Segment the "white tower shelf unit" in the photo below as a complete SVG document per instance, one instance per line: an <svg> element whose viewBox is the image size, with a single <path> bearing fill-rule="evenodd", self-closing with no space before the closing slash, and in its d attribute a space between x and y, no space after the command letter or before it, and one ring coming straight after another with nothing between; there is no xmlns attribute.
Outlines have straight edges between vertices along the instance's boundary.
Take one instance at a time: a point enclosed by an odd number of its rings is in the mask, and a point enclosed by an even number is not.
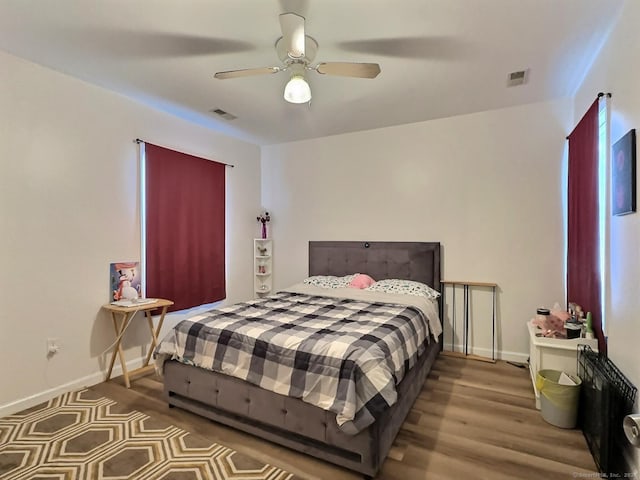
<svg viewBox="0 0 640 480"><path fill-rule="evenodd" d="M273 261L273 239L254 239L254 290L257 296L263 296L271 293L273 284L273 277L272 273Z"/></svg>

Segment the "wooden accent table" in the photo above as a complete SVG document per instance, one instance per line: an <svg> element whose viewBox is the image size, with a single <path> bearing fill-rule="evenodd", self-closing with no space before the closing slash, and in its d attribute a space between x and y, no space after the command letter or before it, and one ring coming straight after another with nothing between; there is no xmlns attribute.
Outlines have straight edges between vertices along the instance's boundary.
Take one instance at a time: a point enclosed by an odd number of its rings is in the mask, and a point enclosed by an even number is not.
<svg viewBox="0 0 640 480"><path fill-rule="evenodd" d="M124 307L111 304L102 305L103 309L110 312L113 322L116 335L116 339L105 382L109 380L111 376L117 354L119 358L122 369L126 387L130 389L130 382L129 375L139 373L145 372L150 368L149 365L152 353L158 342L158 338L168 307L174 304L172 301L164 299L156 299L156 302ZM123 334L136 313L140 311L144 312L148 323L152 339L151 345L146 357L146 359L142 367L128 372L123 351L121 345ZM152 311L162 308L158 324L154 329L152 314Z"/></svg>

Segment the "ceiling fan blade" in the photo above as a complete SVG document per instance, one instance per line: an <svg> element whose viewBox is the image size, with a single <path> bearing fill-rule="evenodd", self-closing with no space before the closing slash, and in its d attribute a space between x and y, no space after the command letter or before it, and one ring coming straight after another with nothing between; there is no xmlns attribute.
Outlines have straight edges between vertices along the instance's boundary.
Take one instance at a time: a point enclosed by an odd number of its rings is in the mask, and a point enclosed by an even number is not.
<svg viewBox="0 0 640 480"><path fill-rule="evenodd" d="M265 74L271 74L278 73L282 69L278 67L262 67L264 68L259 68L236 70L227 71L219 72L215 73L214 77L218 79L224 79L235 78Z"/></svg>
<svg viewBox="0 0 640 480"><path fill-rule="evenodd" d="M305 18L292 12L284 13L279 16L282 33L289 57L293 59L305 58Z"/></svg>
<svg viewBox="0 0 640 480"><path fill-rule="evenodd" d="M340 62L327 62L325 63L319 63L315 68L318 73L332 75L353 77L362 78L374 78L382 71L378 63L362 63Z"/></svg>
<svg viewBox="0 0 640 480"><path fill-rule="evenodd" d="M472 47L468 44L455 37L430 35L428 36L420 36L392 38L377 38L361 40L338 42L336 46L348 51L362 54L400 58L451 61L455 61L466 58L472 54Z"/></svg>

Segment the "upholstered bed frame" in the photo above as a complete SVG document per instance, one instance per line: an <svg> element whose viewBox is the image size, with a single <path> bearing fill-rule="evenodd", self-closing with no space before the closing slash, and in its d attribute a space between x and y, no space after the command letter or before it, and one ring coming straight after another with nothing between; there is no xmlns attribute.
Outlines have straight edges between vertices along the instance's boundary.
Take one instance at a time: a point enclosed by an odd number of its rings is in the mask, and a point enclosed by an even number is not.
<svg viewBox="0 0 640 480"><path fill-rule="evenodd" d="M334 413L326 411L297 399L273 393L238 379L173 361L167 361L164 366L164 390L169 406L176 406L304 453L312 455L372 477L377 473L390 449L393 441L418 395L441 347L442 339L432 340L414 368L410 370L398 386L399 400L373 424L355 436L347 435L338 429ZM345 275L356 272L370 274L374 279L397 278L420 281L440 291L440 243L434 242L309 242L309 275Z"/></svg>

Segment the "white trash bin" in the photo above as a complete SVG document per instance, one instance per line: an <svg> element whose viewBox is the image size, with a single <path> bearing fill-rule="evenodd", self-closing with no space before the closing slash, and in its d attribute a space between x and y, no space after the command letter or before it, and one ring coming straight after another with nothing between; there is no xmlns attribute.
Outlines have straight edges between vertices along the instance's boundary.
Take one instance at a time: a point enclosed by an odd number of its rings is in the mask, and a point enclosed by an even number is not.
<svg viewBox="0 0 640 480"><path fill-rule="evenodd" d="M573 375L567 374L561 371L545 369L539 371L536 377L536 386L540 394L540 399L541 413L544 420L557 427L570 429L576 427L580 393L581 383L581 379Z"/></svg>

